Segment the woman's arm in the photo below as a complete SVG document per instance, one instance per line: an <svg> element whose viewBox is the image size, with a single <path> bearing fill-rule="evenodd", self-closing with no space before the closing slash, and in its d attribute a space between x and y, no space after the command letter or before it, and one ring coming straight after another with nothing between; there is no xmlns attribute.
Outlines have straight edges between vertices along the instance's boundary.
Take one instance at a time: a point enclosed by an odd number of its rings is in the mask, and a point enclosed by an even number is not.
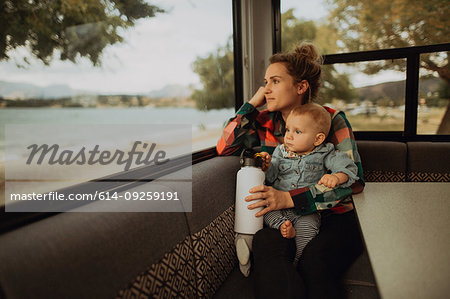
<svg viewBox="0 0 450 299"><path fill-rule="evenodd" d="M256 108L264 104L264 89L262 86L249 102L244 104L238 111L235 116L229 120L223 131L223 133L218 142L216 148L219 155L231 155L239 151L243 146L252 147L260 145L259 138L256 131L252 127L260 112Z"/></svg>
<svg viewBox="0 0 450 299"><path fill-rule="evenodd" d="M332 120L332 126L329 135L328 140L334 144L336 149L345 154L353 161L357 168L356 176L359 178L357 180L352 186L353 193L358 193L362 192L365 184L363 174L361 159L357 149L357 144L355 139L353 133L351 126L346 117L344 113L340 111L335 111Z"/></svg>

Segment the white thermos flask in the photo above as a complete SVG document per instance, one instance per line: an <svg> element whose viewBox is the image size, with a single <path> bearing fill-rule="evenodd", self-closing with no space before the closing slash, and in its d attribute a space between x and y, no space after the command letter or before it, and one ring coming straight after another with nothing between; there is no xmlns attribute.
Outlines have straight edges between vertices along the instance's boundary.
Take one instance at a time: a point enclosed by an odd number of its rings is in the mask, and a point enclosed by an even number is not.
<svg viewBox="0 0 450 299"><path fill-rule="evenodd" d="M259 157L254 157L255 152L251 149L245 149L241 154L241 160L240 158L241 168L237 174L236 194L235 211L235 233L252 234L263 228L263 216L259 217L255 217L255 214L263 209L262 207L250 210L246 207L249 205L258 202L258 200L248 202L244 201L246 196L250 195L249 189L259 185L263 185L265 180L265 174L261 168L262 166L262 159Z"/></svg>

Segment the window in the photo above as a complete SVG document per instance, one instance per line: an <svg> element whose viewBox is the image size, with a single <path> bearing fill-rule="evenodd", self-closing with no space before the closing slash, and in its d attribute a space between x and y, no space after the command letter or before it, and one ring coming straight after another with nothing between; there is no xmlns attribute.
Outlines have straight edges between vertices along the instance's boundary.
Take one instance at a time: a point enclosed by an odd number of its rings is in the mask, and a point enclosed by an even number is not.
<svg viewBox="0 0 450 299"><path fill-rule="evenodd" d="M83 7L78 7L80 2L70 2L72 6L62 8L60 2L47 2L40 7L42 19L35 19L32 28L48 23L45 17L52 17L51 11L55 12L56 22L49 25L48 30L54 30L47 36L33 33L23 47L9 48L6 53L10 59L0 59L0 174L4 173L5 124L53 125L156 124L186 124L192 126L192 148L187 152L176 152L172 155L186 154L215 145L225 122L234 112L233 39L232 2L217 0L175 1L155 1L147 1L164 11L156 12L154 17L140 18L145 10L130 12L131 17L121 14L113 1L91 1ZM19 8L20 2L5 1L12 20L19 9L31 9L28 3ZM11 29L7 38L11 43L27 33L24 26L23 32ZM30 54L34 39L41 39L39 58ZM62 147L72 146L75 141L68 133L60 142ZM74 13L72 25L69 20L71 16L64 15L63 11ZM90 14L88 9L100 9L101 13ZM113 23L123 21L123 25L114 28ZM87 9L83 15L76 11ZM93 178L106 174L93 174ZM0 205L4 200L2 191ZM109 14L110 18L105 17L102 13ZM4 177L0 181L4 188ZM102 21L92 21L102 17ZM110 44L112 38L116 42Z"/></svg>
<svg viewBox="0 0 450 299"><path fill-rule="evenodd" d="M422 54L420 63L421 67L420 72L418 109L417 134L449 134L450 123L445 114L450 103L450 91L449 78L445 79L445 72L441 72L448 64L448 52L441 52L437 53Z"/></svg>
<svg viewBox="0 0 450 299"><path fill-rule="evenodd" d="M318 101L319 103L345 112L347 117L355 131L404 131L405 95L405 73L398 71L392 71L395 65L405 65L405 59L392 60L371 62L363 62L327 65L323 65L324 77L320 97ZM381 64L392 70L382 71L372 76L362 72L372 66Z"/></svg>
<svg viewBox="0 0 450 299"><path fill-rule="evenodd" d="M293 35L302 40L312 40L321 46L324 54L329 54L397 48L438 44L449 42L449 21L447 16L450 12L450 7L445 1L437 0L429 0L415 1L412 9L410 1L404 0L387 1L383 0L364 0L360 1L346 0L319 0L315 1L299 0L281 0L283 46L288 44L288 48L282 46L283 51L288 49L291 45L288 41L295 42Z"/></svg>
<svg viewBox="0 0 450 299"><path fill-rule="evenodd" d="M386 1L382 0L360 1L339 0L305 1L281 0L281 50L286 51L291 50L300 40L308 40L314 42L325 56L330 56L329 65L324 66L324 79L320 101L345 111L355 131L401 132L403 136L450 134L450 116L448 108L448 80L445 70L448 66L448 48L450 23L446 15L450 14L450 7L441 1L418 1L414 9L409 9L409 1L400 0ZM430 47L443 46L440 54L430 53ZM421 57L418 66L414 63L417 54ZM419 78L419 92L414 81ZM418 76L414 70L421 66ZM335 59L342 52L342 59ZM381 58L375 61L373 54Z"/></svg>

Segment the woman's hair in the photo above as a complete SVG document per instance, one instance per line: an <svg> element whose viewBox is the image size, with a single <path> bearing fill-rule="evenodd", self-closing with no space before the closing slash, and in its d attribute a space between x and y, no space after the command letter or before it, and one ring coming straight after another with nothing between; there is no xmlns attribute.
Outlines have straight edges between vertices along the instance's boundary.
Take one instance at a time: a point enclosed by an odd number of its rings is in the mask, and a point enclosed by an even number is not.
<svg viewBox="0 0 450 299"><path fill-rule="evenodd" d="M329 112L323 107L315 103L307 103L296 107L292 109L289 116L298 116L307 115L311 117L314 121L315 129L319 132L323 132L327 138L331 125L331 116Z"/></svg>
<svg viewBox="0 0 450 299"><path fill-rule="evenodd" d="M321 67L323 60L316 47L313 43L303 42L297 46L293 52L285 53L278 53L273 55L269 60L270 64L277 63L283 63L286 67L289 74L294 78L294 82L298 83L304 80L308 81L309 87L304 97L304 101L302 104L313 101L317 98L318 93L321 82Z"/></svg>

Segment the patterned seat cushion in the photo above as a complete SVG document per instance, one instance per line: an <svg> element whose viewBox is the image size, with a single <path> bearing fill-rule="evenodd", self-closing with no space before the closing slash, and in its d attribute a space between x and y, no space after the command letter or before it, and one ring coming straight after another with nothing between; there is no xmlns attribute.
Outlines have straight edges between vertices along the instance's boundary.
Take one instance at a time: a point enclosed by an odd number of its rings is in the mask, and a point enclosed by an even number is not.
<svg viewBox="0 0 450 299"><path fill-rule="evenodd" d="M378 141L358 141L357 144L359 153L361 157L365 182L405 182L406 180L407 147L405 143L400 142Z"/></svg>
<svg viewBox="0 0 450 299"><path fill-rule="evenodd" d="M150 266L148 270L140 274L125 288L120 290L116 298L211 298L226 279L236 264L236 256L234 246L229 246L234 243L234 206L231 206L202 230L190 236L177 245L160 260Z"/></svg>
<svg viewBox="0 0 450 299"><path fill-rule="evenodd" d="M450 182L450 143L442 142L408 142L408 171L407 180L413 182Z"/></svg>
<svg viewBox="0 0 450 299"><path fill-rule="evenodd" d="M211 298L216 291L226 279L235 266L237 260L234 245L234 206L236 174L240 167L239 162L239 157L218 157L193 165L192 212L185 213L186 220L190 233L187 237L159 260L149 266L148 270L140 274L117 294L117 298Z"/></svg>

